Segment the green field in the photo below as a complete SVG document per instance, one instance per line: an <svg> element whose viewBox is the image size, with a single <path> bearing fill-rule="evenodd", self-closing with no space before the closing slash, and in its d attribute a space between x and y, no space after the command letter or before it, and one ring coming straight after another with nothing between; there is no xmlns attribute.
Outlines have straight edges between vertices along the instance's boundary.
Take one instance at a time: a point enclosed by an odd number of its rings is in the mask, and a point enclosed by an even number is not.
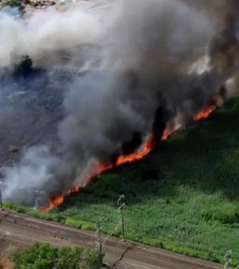
<svg viewBox="0 0 239 269"><path fill-rule="evenodd" d="M223 262L226 251L232 249L234 265L239 263L239 98L236 98L217 110L209 118L196 123L174 134L166 141L162 143L158 149L141 161L124 166L103 174L96 179L85 189L78 194L67 197L63 207L54 210L53 219L57 219L69 225L92 229L97 221L101 218L103 227L105 232L111 232L120 218L117 209L117 199L121 194L125 194L127 205L125 209L126 231L127 238L137 241L158 246L193 256L211 260Z"/></svg>

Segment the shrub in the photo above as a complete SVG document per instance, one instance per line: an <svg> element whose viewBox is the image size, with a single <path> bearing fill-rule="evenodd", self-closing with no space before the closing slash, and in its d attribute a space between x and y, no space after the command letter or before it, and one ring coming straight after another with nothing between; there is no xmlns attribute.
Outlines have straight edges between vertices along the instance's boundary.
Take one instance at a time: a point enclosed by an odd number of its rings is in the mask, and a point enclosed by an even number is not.
<svg viewBox="0 0 239 269"><path fill-rule="evenodd" d="M79 229L92 230L96 230L95 224L93 224L93 223L80 220L69 218L67 218L65 222L66 225L72 227L78 228Z"/></svg>
<svg viewBox="0 0 239 269"><path fill-rule="evenodd" d="M213 222L217 221L223 224L233 224L238 222L239 216L239 211L236 205L234 205L230 203L225 203L220 206L205 212L203 215L207 221L209 221Z"/></svg>
<svg viewBox="0 0 239 269"><path fill-rule="evenodd" d="M16 8L17 10L18 12L19 10L19 15L23 15L25 11L25 7L22 5L21 1L17 0L8 0L10 1L6 1L3 5L3 7L5 7Z"/></svg>
<svg viewBox="0 0 239 269"><path fill-rule="evenodd" d="M96 251L91 251L80 247L74 248L67 247L59 248L53 247L47 244L35 244L34 246L29 248L22 251L14 251L12 258L15 264L15 269L83 269L81 268L90 269L96 269L101 268L102 265L103 255Z"/></svg>

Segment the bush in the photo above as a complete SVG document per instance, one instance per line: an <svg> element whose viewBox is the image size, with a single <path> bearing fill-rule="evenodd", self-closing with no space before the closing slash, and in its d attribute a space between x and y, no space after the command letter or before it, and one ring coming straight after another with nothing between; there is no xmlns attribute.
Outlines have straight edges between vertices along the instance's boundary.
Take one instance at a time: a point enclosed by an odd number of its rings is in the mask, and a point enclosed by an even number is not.
<svg viewBox="0 0 239 269"><path fill-rule="evenodd" d="M17 0L8 0L10 1L6 1L4 4L4 6L17 7L22 7L21 1Z"/></svg>
<svg viewBox="0 0 239 269"><path fill-rule="evenodd" d="M71 218L67 218L65 222L65 225L72 227L78 228L79 229L92 230L96 230L96 228L94 224L93 223L80 220L73 219Z"/></svg>
<svg viewBox="0 0 239 269"><path fill-rule="evenodd" d="M17 0L8 0L10 1L6 1L3 5L3 7L6 7L15 8L19 11L19 15L23 15L25 11L25 7L22 5L21 1Z"/></svg>
<svg viewBox="0 0 239 269"><path fill-rule="evenodd" d="M239 211L237 206L230 203L224 203L219 207L206 211L205 209L205 213L203 215L207 221L209 221L213 222L217 221L223 224L233 224L238 222L239 218Z"/></svg>
<svg viewBox="0 0 239 269"><path fill-rule="evenodd" d="M96 269L101 268L102 265L103 255L98 252L94 251L87 250L81 247L73 248L66 247L60 248L53 247L47 244L35 244L34 246L24 250L25 251L18 251L14 252L12 258L16 269L83 269L81 268L90 269Z"/></svg>

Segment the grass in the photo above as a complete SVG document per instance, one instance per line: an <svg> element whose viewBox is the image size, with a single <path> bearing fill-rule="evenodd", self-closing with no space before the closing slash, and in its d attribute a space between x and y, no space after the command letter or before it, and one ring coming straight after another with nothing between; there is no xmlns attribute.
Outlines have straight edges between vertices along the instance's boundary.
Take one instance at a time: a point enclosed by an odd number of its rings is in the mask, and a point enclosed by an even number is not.
<svg viewBox="0 0 239 269"><path fill-rule="evenodd" d="M177 132L166 141L162 143L158 149L141 161L123 166L103 174L97 178L85 189L78 194L67 197L64 205L49 214L63 223L79 228L95 229L94 224L101 218L102 225L105 232L111 232L120 219L116 202L120 194L125 194L126 198L125 218L126 224L126 237L133 240L151 245L158 246L191 256L224 263L224 254L231 248L233 255L233 264L237 265L239 261L239 98L235 98L220 108L208 118L190 126L186 129Z"/></svg>

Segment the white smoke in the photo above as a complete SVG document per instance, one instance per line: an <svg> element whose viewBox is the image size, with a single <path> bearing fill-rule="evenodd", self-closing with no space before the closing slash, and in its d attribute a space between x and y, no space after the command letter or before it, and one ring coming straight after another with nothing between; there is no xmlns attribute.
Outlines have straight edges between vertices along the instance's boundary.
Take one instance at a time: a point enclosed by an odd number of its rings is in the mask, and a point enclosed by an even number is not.
<svg viewBox="0 0 239 269"><path fill-rule="evenodd" d="M6 12L0 12L0 68L8 68L12 66L17 56L21 56L28 55L35 62L43 57L52 54L64 51L69 52L75 51L80 44L95 43L101 34L102 28L98 17L91 13L86 12L80 8L71 9L61 13L52 7L44 11L39 11L35 13L26 21L20 20ZM47 64L51 64L49 60Z"/></svg>
<svg viewBox="0 0 239 269"><path fill-rule="evenodd" d="M8 186L3 193L3 200L7 200L10 196L15 202L28 204L32 202L35 198L34 190L40 190L46 185L51 182L54 176L49 170L49 165L59 165L59 160L55 157L51 156L48 149L45 145L40 147L35 147L29 148L23 156L21 160L17 165L12 168L8 167L3 168L4 177L8 179L6 182Z"/></svg>

